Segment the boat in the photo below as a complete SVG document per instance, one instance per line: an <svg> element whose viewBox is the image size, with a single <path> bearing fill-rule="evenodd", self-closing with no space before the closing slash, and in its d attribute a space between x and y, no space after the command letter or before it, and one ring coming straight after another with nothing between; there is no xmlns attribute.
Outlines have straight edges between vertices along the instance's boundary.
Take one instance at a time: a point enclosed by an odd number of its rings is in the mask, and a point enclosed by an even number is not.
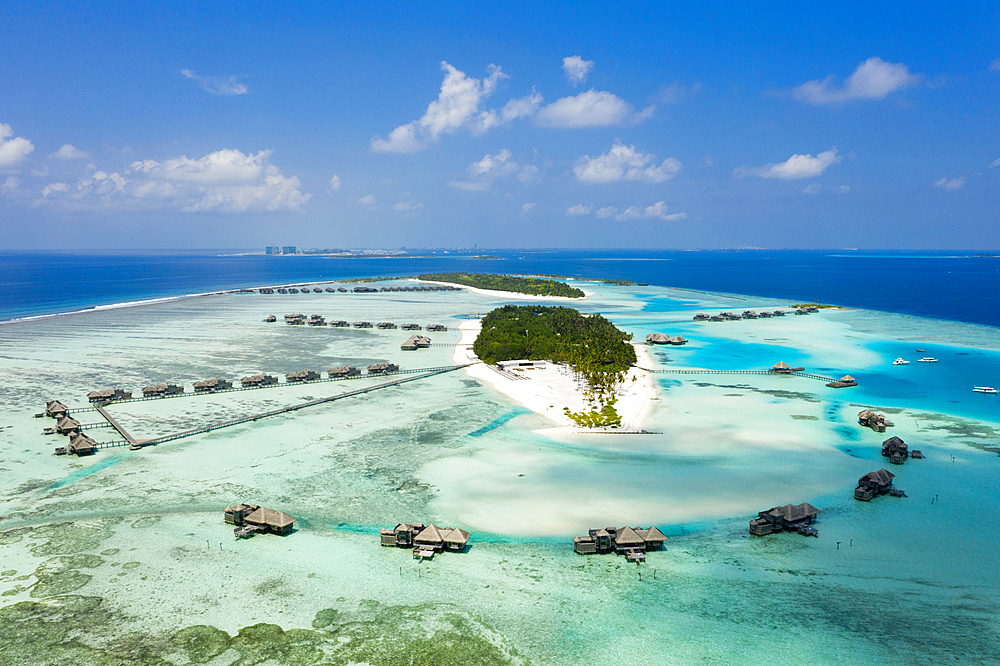
<svg viewBox="0 0 1000 666"><path fill-rule="evenodd" d="M900 357L893 361L893 365L905 365L910 363L911 362Z"/></svg>
<svg viewBox="0 0 1000 666"><path fill-rule="evenodd" d="M916 349L916 352L919 352L922 353L926 351L923 349Z"/></svg>
<svg viewBox="0 0 1000 666"><path fill-rule="evenodd" d="M931 363L935 363L939 361L935 358L931 357L925 357L918 359L918 362Z"/></svg>
<svg viewBox="0 0 1000 666"><path fill-rule="evenodd" d="M982 393L989 394L998 394L998 390L996 388L985 386L976 386L972 391Z"/></svg>

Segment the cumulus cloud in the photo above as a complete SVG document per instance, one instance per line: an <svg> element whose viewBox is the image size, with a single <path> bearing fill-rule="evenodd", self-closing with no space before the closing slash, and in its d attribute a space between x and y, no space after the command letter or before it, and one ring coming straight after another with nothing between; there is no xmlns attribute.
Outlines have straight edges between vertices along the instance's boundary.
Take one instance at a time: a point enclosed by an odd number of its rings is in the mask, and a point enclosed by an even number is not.
<svg viewBox="0 0 1000 666"><path fill-rule="evenodd" d="M357 199L357 203L359 204L368 206L373 205L377 202L376 198L372 193Z"/></svg>
<svg viewBox="0 0 1000 666"><path fill-rule="evenodd" d="M612 183L625 180L658 183L671 179L678 173L682 166L680 162L673 158L667 158L657 166L655 155L638 150L632 145L627 146L617 141L608 152L595 157L587 155L580 158L573 170L578 180L590 183Z"/></svg>
<svg viewBox="0 0 1000 666"><path fill-rule="evenodd" d="M419 210L423 207L422 203L411 198L398 202L393 205L394 210L406 212Z"/></svg>
<svg viewBox="0 0 1000 666"><path fill-rule="evenodd" d="M849 192L850 192L850 186L846 185L841 185L834 190L838 194L845 194Z"/></svg>
<svg viewBox="0 0 1000 666"><path fill-rule="evenodd" d="M580 216L589 215L593 209L593 205L578 204L568 208L566 212L567 216Z"/></svg>
<svg viewBox="0 0 1000 666"><path fill-rule="evenodd" d="M610 206L606 206L608 207L603 207L597 210L596 215L599 218L607 218L615 216L618 212L617 208Z"/></svg>
<svg viewBox="0 0 1000 666"><path fill-rule="evenodd" d="M20 185L20 179L16 177L12 176L6 179L0 187L4 189L12 190L17 189Z"/></svg>
<svg viewBox="0 0 1000 666"><path fill-rule="evenodd" d="M535 184L540 181L539 168L533 165L526 165L518 175L518 180L525 184Z"/></svg>
<svg viewBox="0 0 1000 666"><path fill-rule="evenodd" d="M622 221L633 219L660 219L666 221L674 221L684 219L687 217L686 213L667 213L668 207L664 201L659 201L654 204L646 207L634 206L629 207L623 212L615 216L615 220Z"/></svg>
<svg viewBox="0 0 1000 666"><path fill-rule="evenodd" d="M49 159L56 159L64 161L79 159L84 159L90 156L88 153L77 148L71 144L64 144L59 150L49 155Z"/></svg>
<svg viewBox="0 0 1000 666"><path fill-rule="evenodd" d="M195 81L202 89L215 95L224 96L242 95L248 92L247 88L244 84L236 82L236 76L222 77L199 75L193 71L188 69L182 69L181 72L185 78Z"/></svg>
<svg viewBox="0 0 1000 666"><path fill-rule="evenodd" d="M530 95L509 100L498 112L493 109L480 113L474 127L477 132L482 133L493 127L507 124L515 120L535 115L544 98L538 93L534 91Z"/></svg>
<svg viewBox="0 0 1000 666"><path fill-rule="evenodd" d="M567 80L575 86L586 81L587 74L591 71L595 63L591 61L584 60L581 56L572 56L563 58L563 67Z"/></svg>
<svg viewBox="0 0 1000 666"><path fill-rule="evenodd" d="M537 204L535 203L525 203L522 207L522 214L526 213L535 208Z"/></svg>
<svg viewBox="0 0 1000 666"><path fill-rule="evenodd" d="M877 57L873 57L860 64L854 72L847 78L842 86L835 84L833 74L822 80L809 81L793 89L793 97L817 106L841 103L851 100L862 99L881 99L895 91L916 85L922 77L910 73L907 67L900 63L888 63Z"/></svg>
<svg viewBox="0 0 1000 666"><path fill-rule="evenodd" d="M1000 167L1000 158L995 159L990 165L990 168L993 168Z"/></svg>
<svg viewBox="0 0 1000 666"><path fill-rule="evenodd" d="M338 191L341 186L341 180L338 175L334 175L329 183L329 187L331 191Z"/></svg>
<svg viewBox="0 0 1000 666"><path fill-rule="evenodd" d="M240 213L259 211L299 210L312 195L302 193L300 180L296 176L288 177L268 161L271 151L261 151L256 154L244 154L237 150L220 150L194 160L184 156L161 161L151 159L135 161L122 173L97 170L79 180L71 187L63 183L52 183L42 190L42 199L35 203L71 210L96 210L119 209L129 210L172 209L188 212Z"/></svg>
<svg viewBox="0 0 1000 666"><path fill-rule="evenodd" d="M449 181L448 185L454 188L469 191L484 191L490 188L493 180L503 177L518 171L520 167L517 162L512 160L512 154L508 149L503 149L494 155L487 154L480 160L471 164L467 168L469 175L469 180L457 180Z"/></svg>
<svg viewBox="0 0 1000 666"><path fill-rule="evenodd" d="M13 137L13 131L12 126L8 124L0 123L0 168L10 167L20 162L35 149L31 141L22 137Z"/></svg>
<svg viewBox="0 0 1000 666"><path fill-rule="evenodd" d="M636 124L651 116L655 110L655 106L649 106L641 112L636 112L633 106L610 92L591 90L573 96L562 98L540 109L535 118L536 124L543 127L558 128L585 128Z"/></svg>
<svg viewBox="0 0 1000 666"><path fill-rule="evenodd" d="M949 191L954 191L963 187L966 183L966 177L961 177L950 179L944 177L933 183L933 186Z"/></svg>
<svg viewBox="0 0 1000 666"><path fill-rule="evenodd" d="M792 156L784 162L767 164L759 167L742 166L733 171L734 177L756 176L762 178L795 179L815 177L821 175L830 164L839 163L843 157L837 153L836 146L830 150L820 153L814 157L808 154L797 154Z"/></svg>
<svg viewBox="0 0 1000 666"><path fill-rule="evenodd" d="M450 134L467 125L474 126L478 118L480 127L489 124L480 118L480 104L493 93L499 80L508 78L497 65L489 65L487 76L482 79L472 78L443 60L441 66L445 73L438 98L429 104L422 117L394 129L385 140L378 136L371 138L370 149L375 152L411 153L421 150L444 134ZM530 105L530 101L512 105L508 113L516 115ZM499 121L503 116L502 110L495 120Z"/></svg>

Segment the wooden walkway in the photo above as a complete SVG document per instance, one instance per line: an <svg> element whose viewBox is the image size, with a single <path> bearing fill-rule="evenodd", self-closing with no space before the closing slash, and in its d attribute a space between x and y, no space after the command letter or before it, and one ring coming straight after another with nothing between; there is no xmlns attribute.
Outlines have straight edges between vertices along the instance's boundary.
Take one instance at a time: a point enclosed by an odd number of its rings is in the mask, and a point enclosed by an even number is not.
<svg viewBox="0 0 1000 666"><path fill-rule="evenodd" d="M102 408L98 408L109 420L112 424L130 443L145 447L225 428L249 422L254 422L262 419L281 415L302 409L399 385L466 367L471 364L462 364L434 369L424 373L388 382L298 404L252 415L237 418L181 432L145 440L135 440L122 429Z"/></svg>
<svg viewBox="0 0 1000 666"><path fill-rule="evenodd" d="M635 365L631 366L650 373L669 374L688 374L692 375L713 374L732 374L755 375L767 375L782 376L789 375L809 378L827 382L834 382L838 380L833 378L802 372L795 372L781 373L768 370L703 370L695 369L683 370L661 369L650 369Z"/></svg>
<svg viewBox="0 0 1000 666"><path fill-rule="evenodd" d="M119 400L106 403L104 406L167 399L215 395L235 392L279 388L372 378L380 377L453 370L466 366L464 365L451 365L426 368L420 368L373 374L364 374L346 377L323 378L309 381L284 382L263 386L257 386L239 387L214 391L188 392L171 395L138 397L125 400ZM69 408L66 414L72 414L99 411L97 406Z"/></svg>
<svg viewBox="0 0 1000 666"><path fill-rule="evenodd" d="M96 409L121 436L126 440L129 445L139 444L102 406L97 406Z"/></svg>

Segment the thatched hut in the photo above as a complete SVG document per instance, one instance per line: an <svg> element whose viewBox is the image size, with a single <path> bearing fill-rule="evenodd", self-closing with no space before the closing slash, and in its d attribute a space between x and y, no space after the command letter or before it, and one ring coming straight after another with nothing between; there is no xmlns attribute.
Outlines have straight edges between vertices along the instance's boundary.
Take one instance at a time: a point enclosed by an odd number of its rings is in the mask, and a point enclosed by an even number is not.
<svg viewBox="0 0 1000 666"><path fill-rule="evenodd" d="M902 439L897 436L893 436L883 442L881 456L889 458L890 464L904 464L909 454L908 447Z"/></svg>
<svg viewBox="0 0 1000 666"><path fill-rule="evenodd" d="M891 421L887 420L883 414L877 414L873 411L869 409L865 409L858 413L859 424L865 427L869 427L876 432L885 432L886 428L894 425Z"/></svg>
<svg viewBox="0 0 1000 666"><path fill-rule="evenodd" d="M784 374L788 374L792 372L792 368L788 364L783 361L780 361L772 366L770 370L772 372Z"/></svg>
<svg viewBox="0 0 1000 666"><path fill-rule="evenodd" d="M359 368L351 366L344 366L337 368L333 368L328 371L328 376L331 378L339 378L357 376L361 375L361 371Z"/></svg>
<svg viewBox="0 0 1000 666"><path fill-rule="evenodd" d="M859 478L857 487L854 493L854 498L863 501L869 501L874 497L880 494L885 494L891 491L894 477L894 474L883 468L877 471L870 472Z"/></svg>
<svg viewBox="0 0 1000 666"><path fill-rule="evenodd" d="M55 431L59 434L65 435L78 432L80 427L79 421L69 416L65 415L59 419L55 427Z"/></svg>
<svg viewBox="0 0 1000 666"><path fill-rule="evenodd" d="M66 405L57 400L48 400L46 403L45 415L52 417L59 418L66 415L68 410Z"/></svg>
<svg viewBox="0 0 1000 666"><path fill-rule="evenodd" d="M439 552L443 550L444 546L444 541L440 529L434 525L430 524L417 534L414 538L414 545L417 547L427 548Z"/></svg>
<svg viewBox="0 0 1000 666"><path fill-rule="evenodd" d="M86 435L78 432L70 435L70 442L66 448L67 453L78 455L78 456L94 454L97 449L98 443L94 440Z"/></svg>
<svg viewBox="0 0 1000 666"><path fill-rule="evenodd" d="M322 375L318 372L310 370L303 370L301 371L294 371L286 374L286 382L291 383L320 380Z"/></svg>

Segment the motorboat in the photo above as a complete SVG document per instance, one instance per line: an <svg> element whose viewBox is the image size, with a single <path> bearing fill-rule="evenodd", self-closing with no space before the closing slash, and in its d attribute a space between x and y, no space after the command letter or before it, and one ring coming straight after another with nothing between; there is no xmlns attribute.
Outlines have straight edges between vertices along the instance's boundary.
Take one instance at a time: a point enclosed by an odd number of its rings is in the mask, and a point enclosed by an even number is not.
<svg viewBox="0 0 1000 666"><path fill-rule="evenodd" d="M972 391L982 393L989 394L998 394L998 390L996 388L985 386L976 386Z"/></svg>
<svg viewBox="0 0 1000 666"><path fill-rule="evenodd" d="M918 359L918 362L931 363L935 363L939 361L935 358L931 357L925 357Z"/></svg>
<svg viewBox="0 0 1000 666"><path fill-rule="evenodd" d="M893 365L905 365L910 363L911 362L900 357L893 361Z"/></svg>

